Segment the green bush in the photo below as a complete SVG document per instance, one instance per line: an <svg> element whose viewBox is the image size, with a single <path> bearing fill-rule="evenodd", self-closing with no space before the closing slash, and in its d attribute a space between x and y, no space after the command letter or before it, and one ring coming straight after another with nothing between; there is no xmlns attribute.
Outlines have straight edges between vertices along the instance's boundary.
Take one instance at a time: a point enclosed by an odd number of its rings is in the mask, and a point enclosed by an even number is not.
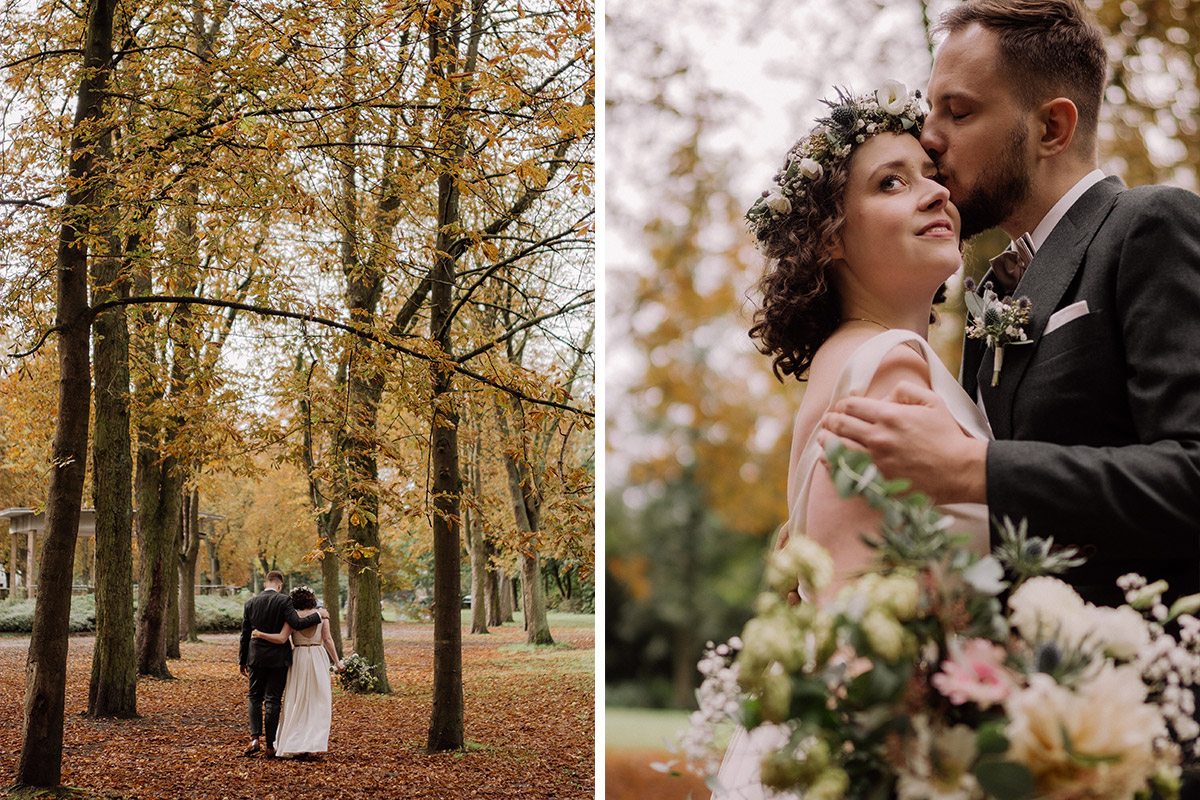
<svg viewBox="0 0 1200 800"><path fill-rule="evenodd" d="M195 604L197 628L202 631L223 632L240 631L242 623L244 600L233 597L224 597L212 595L198 595L195 599Z"/></svg>
<svg viewBox="0 0 1200 800"><path fill-rule="evenodd" d="M11 633L32 633L36 599L9 599L0 604L0 632ZM95 630L95 600L93 595L77 595L72 597L69 621L69 630L74 633Z"/></svg>
<svg viewBox="0 0 1200 800"><path fill-rule="evenodd" d="M72 597L69 625L70 631L74 633L94 631L96 622L95 595L91 594L77 595Z"/></svg>
<svg viewBox="0 0 1200 800"><path fill-rule="evenodd" d="M202 631L219 632L241 631L244 601L238 598L200 595L196 597L197 628ZM36 601L28 599L0 601L0 633L31 633ZM74 633L95 631L95 595L88 594L72 596L69 629ZM134 603L136 611L136 596Z"/></svg>
<svg viewBox="0 0 1200 800"><path fill-rule="evenodd" d="M35 604L35 600L15 600L9 599L0 604L0 632L25 633L31 633Z"/></svg>

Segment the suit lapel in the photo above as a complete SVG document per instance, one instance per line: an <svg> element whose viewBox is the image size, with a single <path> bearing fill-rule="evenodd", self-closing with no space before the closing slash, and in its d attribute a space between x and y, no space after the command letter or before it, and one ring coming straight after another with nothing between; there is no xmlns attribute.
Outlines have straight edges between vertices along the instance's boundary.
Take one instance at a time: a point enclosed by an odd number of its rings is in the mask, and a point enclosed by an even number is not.
<svg viewBox="0 0 1200 800"><path fill-rule="evenodd" d="M977 380L996 438L1010 438L1013 430L1014 398L1049 318L1057 309L1080 267L1087 249L1124 186L1118 178L1109 177L1089 189L1068 211L1037 252L1014 292L1013 297L1027 296L1031 301L1030 316L1024 331L1033 344L1006 347L999 384L995 387L990 386L994 360L990 347L984 356L977 372Z"/></svg>

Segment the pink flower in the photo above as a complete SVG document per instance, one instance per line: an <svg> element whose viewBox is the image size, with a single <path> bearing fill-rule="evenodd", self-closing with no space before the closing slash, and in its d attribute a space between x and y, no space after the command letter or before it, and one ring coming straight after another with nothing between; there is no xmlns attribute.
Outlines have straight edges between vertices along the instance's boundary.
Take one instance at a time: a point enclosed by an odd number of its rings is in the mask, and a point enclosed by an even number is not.
<svg viewBox="0 0 1200 800"><path fill-rule="evenodd" d="M931 684L955 705L974 701L982 710L1001 702L1007 698L1013 686L1012 678L1004 667L1005 650L1000 646L982 638L971 638L960 645L956 640L949 643L950 656L942 665L942 671L932 676Z"/></svg>

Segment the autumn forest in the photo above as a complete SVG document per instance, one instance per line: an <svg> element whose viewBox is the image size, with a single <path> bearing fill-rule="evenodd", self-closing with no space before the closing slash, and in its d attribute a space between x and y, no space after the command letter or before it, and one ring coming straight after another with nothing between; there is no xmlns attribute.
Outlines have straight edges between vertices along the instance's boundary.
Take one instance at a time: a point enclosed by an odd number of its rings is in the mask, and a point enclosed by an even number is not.
<svg viewBox="0 0 1200 800"><path fill-rule="evenodd" d="M0 5L0 530L4 608L29 603L30 632L0 645L0 661L22 696L0 714L15 752L0 760L0 782L17 794L79 782L85 752L103 746L116 796L170 796L117 740L161 731L181 706L193 712L213 680L205 725L231 757L244 734L244 683L238 689L236 636L205 630L197 603L228 602L233 616L275 568L324 597L339 652L357 652L374 670L379 703L335 695L334 739L342 713L351 740L375 742L363 763L402 762L374 775L331 754L328 772L394 796L435 797L488 771L503 797L540 778L505 767L512 754L423 763L413 754L465 753L523 715L537 772L567 798L592 792L595 421L594 4L572 0L340 0L333 2L6 1ZM578 713L553 719L537 696L565 679L559 702ZM81 595L95 606L85 639L71 633ZM421 789L386 770L433 770ZM284 778L259 772L245 786L279 787ZM196 762L198 771L230 769L224 756ZM485 676L513 670L501 692ZM92 777L87 792L107 792L105 777Z"/></svg>

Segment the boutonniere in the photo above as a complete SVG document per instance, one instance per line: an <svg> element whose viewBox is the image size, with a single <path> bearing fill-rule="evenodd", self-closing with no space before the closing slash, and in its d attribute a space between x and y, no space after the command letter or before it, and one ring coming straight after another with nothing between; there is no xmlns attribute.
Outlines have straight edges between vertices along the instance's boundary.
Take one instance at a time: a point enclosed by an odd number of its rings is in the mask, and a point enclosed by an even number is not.
<svg viewBox="0 0 1200 800"><path fill-rule="evenodd" d="M991 386L997 386L1002 368L1005 346L1031 343L1024 330L1024 325L1028 323L1031 303L1027 297L1020 297L1014 301L1011 297L1001 300L993 290L991 282L984 283L982 296L976 293L975 281L968 277L964 283L966 291L964 297L969 313L966 337L983 340L994 349L994 365Z"/></svg>

